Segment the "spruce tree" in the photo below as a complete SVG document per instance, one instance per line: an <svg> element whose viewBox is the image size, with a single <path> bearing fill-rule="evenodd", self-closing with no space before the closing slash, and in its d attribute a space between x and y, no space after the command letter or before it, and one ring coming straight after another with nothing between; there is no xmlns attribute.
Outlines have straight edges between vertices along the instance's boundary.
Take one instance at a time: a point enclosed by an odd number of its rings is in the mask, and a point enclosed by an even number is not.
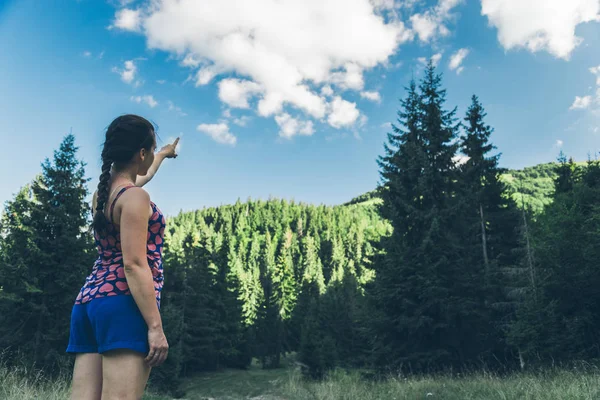
<svg viewBox="0 0 600 400"><path fill-rule="evenodd" d="M566 361L596 359L599 355L595 333L600 325L600 320L596 311L600 304L600 280L598 274L600 251L595 243L600 227L598 200L600 193L600 166L598 162L591 162L580 171L574 172L575 167L563 158L558 179L553 201L538 218L532 230L533 246L535 250L535 281L530 281L509 335L509 340L522 351L524 363L537 364L552 361Z"/></svg>
<svg viewBox="0 0 600 400"><path fill-rule="evenodd" d="M413 81L407 89L407 98L402 101L398 117L399 126L393 125L393 132L389 135L384 154L379 160L383 185L382 195L383 199L382 213L391 223L394 229L392 236L383 242L386 253L377 263L374 297L380 315L375 326L377 363L381 365L396 367L404 366L416 369L434 369L464 364L467 356L464 352L466 345L463 340L471 320L470 310L475 300L463 289L470 288L471 278L464 270L461 242L456 226L460 216L456 195L457 170L454 161L456 155L458 127L455 120L455 110L445 111L445 91L441 87L441 79L430 61L418 90Z"/></svg>
<svg viewBox="0 0 600 400"><path fill-rule="evenodd" d="M7 208L8 213L5 217L2 251L2 264L9 266L8 285L2 282L4 298L13 299L15 307L9 307L2 317L2 327L11 327L13 339L11 344L39 367L54 371L70 361L64 356L69 336L70 314L77 292L91 268L94 257L88 226L89 218L89 206L86 202L87 191L84 164L77 159L77 149L74 136L70 134L65 137L51 161L47 159L42 165L42 174L32 183L30 194L22 191ZM0 340L6 336L0 333Z"/></svg>
<svg viewBox="0 0 600 400"><path fill-rule="evenodd" d="M512 269L518 261L514 252L520 247L517 232L519 224L519 214L515 205L507 194L506 188L500 176L505 172L499 165L500 154L490 154L496 147L489 141L493 130L485 121L486 113L477 96L473 96L465 117L465 134L461 139L461 150L466 159L460 166L460 199L464 216L460 225L464 229L462 235L466 261L465 268L469 268L472 279L469 291L475 295L473 326L477 336L471 342L480 344L480 348L470 347L482 357L484 351L489 359L495 359L494 355L504 350L502 337L505 326L503 322L510 315L510 310L503 306L506 302L504 282L506 277L503 273L506 269Z"/></svg>

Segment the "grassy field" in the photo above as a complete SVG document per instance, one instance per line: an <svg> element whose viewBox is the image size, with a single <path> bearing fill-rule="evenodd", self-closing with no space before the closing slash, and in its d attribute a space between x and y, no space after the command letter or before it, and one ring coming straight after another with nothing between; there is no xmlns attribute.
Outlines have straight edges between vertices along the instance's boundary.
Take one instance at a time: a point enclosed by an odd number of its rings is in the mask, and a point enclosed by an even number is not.
<svg viewBox="0 0 600 400"><path fill-rule="evenodd" d="M589 366L580 369L567 370L551 370L537 374L517 374L502 378L489 374L479 374L463 377L444 376L417 378L391 378L383 382L368 382L361 379L357 373L335 372L324 382L305 382L298 371L292 368L267 371L254 367L246 371L228 370L222 372L199 375L184 382L183 387L186 393L185 400L228 400L241 399L264 400L295 400L334 399L338 400L405 399L485 400L532 399L557 400L600 399L600 369ZM27 379L23 371L13 371L0 367L0 400L67 400L69 392L68 376L53 382L48 382L40 375ZM172 400L169 397L147 394L144 400Z"/></svg>

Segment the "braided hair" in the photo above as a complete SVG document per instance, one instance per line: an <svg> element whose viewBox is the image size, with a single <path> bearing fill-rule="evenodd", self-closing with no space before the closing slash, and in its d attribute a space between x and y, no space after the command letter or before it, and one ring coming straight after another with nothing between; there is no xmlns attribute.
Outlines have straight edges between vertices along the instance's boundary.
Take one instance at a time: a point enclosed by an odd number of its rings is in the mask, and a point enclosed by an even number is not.
<svg viewBox="0 0 600 400"><path fill-rule="evenodd" d="M96 212L92 224L92 228L97 232L103 232L107 226L107 220L105 216L104 211L109 196L111 169L113 166L118 171L128 164L137 153L142 149L150 150L155 142L155 129L154 125L142 117L135 115L124 115L118 117L111 123L107 129L101 157L102 161L102 170L97 190L97 197Z"/></svg>

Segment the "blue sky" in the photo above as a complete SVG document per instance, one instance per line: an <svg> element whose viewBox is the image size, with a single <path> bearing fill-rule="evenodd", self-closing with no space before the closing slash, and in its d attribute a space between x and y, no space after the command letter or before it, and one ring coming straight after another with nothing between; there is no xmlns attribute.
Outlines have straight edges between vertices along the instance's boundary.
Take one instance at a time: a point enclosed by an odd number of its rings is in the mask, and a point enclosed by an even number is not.
<svg viewBox="0 0 600 400"><path fill-rule="evenodd" d="M554 160L560 150L581 161L597 151L600 134L600 0L406 0L256 0L252 2L199 0L106 0L5 1L0 1L0 137L5 149L0 161L0 201L6 201L40 171L40 163L56 149L65 134L73 130L93 188L99 174L99 155L105 127L120 113L138 113L156 122L163 142L182 134L180 158L166 161L157 178L147 186L152 197L168 214L247 199L277 197L313 203L338 204L375 187L379 177L375 158L381 153L390 121L394 121L399 101L411 76L419 78L426 58L435 57L448 92L448 106L457 106L461 118L473 94L478 94L488 113L488 122L496 129L492 139L502 154L502 166L517 168Z"/></svg>

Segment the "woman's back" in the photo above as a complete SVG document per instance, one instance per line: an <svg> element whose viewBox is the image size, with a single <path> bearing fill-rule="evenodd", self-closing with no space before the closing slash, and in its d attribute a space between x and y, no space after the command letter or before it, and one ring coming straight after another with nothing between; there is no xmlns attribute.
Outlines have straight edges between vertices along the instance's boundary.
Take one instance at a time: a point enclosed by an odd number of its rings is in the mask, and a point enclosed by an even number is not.
<svg viewBox="0 0 600 400"><path fill-rule="evenodd" d="M131 295L125 275L119 225L113 220L115 212L115 206L120 197L129 189L136 186L126 186L120 189L112 201L107 214L106 229L102 232L93 231L97 248L98 256L91 273L87 278L77 297L75 304L85 304L96 298L121 295ZM160 307L160 298L164 279L163 275L162 254L164 239L164 232L166 224L164 216L157 206L151 201L152 214L148 221L147 242L147 260L152 272L157 303Z"/></svg>

